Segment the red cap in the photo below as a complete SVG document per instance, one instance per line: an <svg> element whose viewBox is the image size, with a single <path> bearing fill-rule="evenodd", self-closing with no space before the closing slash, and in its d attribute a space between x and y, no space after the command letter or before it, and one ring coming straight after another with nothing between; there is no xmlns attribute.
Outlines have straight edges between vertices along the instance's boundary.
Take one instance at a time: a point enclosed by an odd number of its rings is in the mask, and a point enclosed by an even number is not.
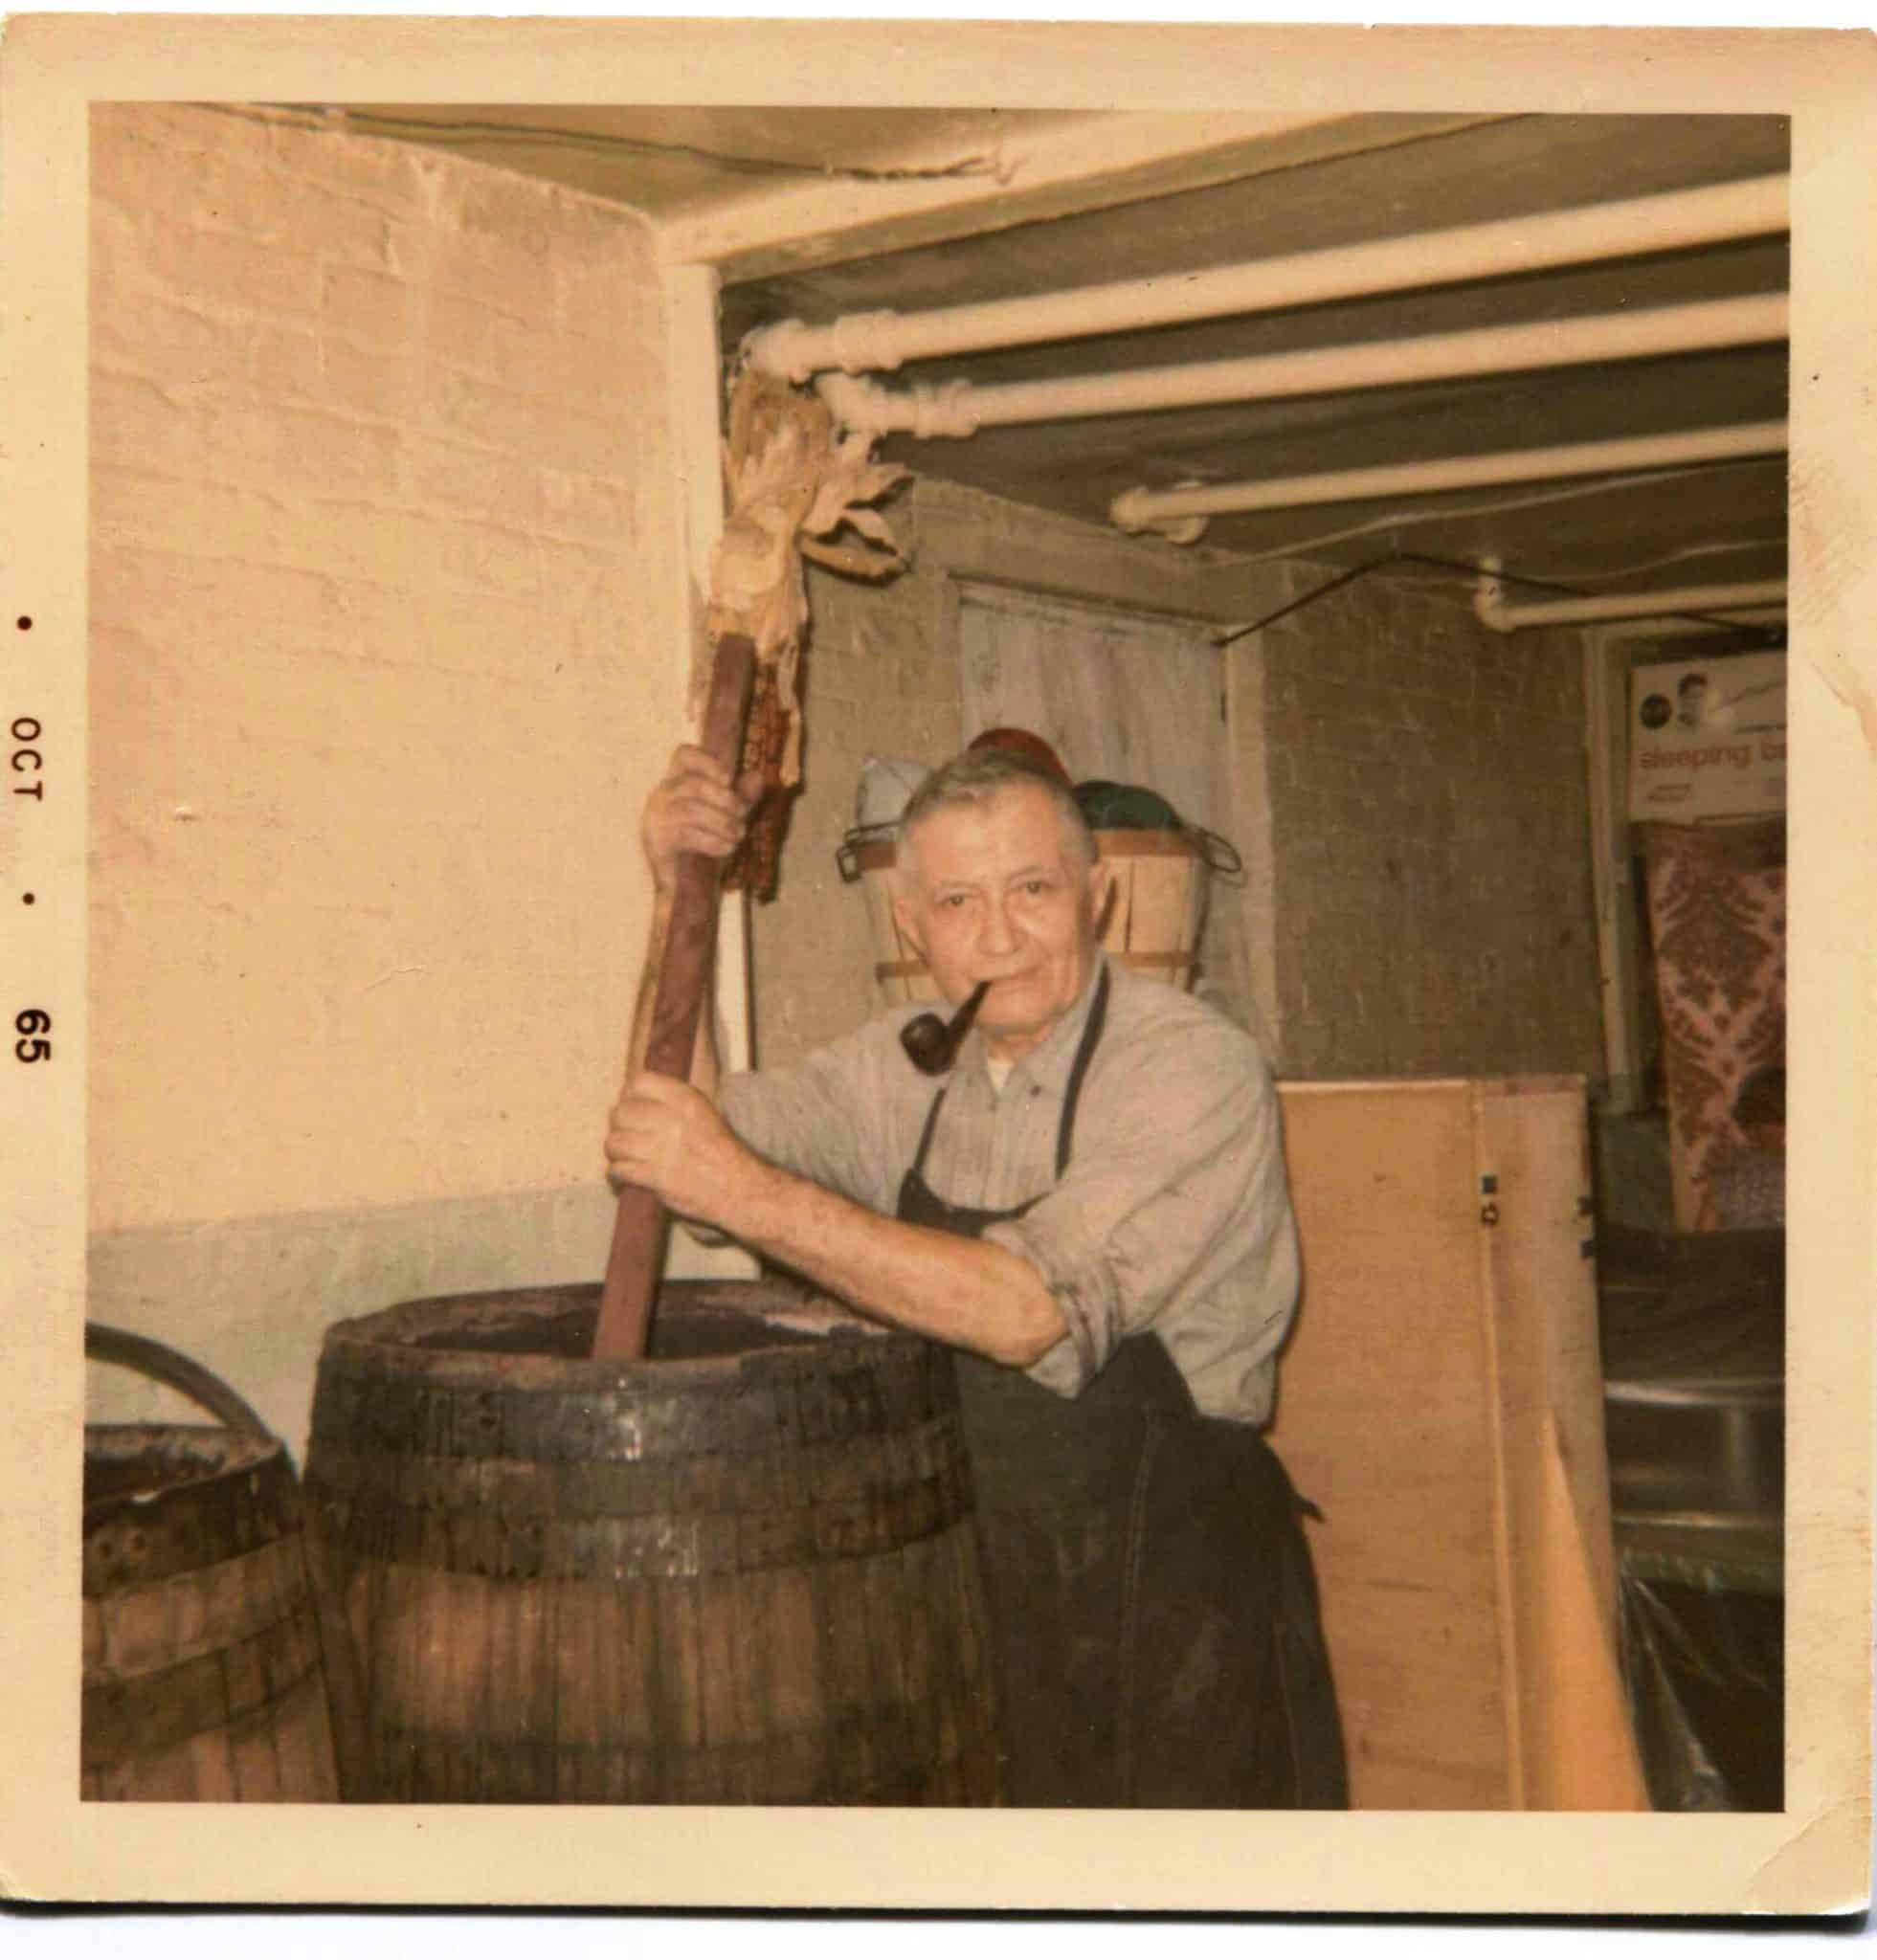
<svg viewBox="0 0 1877 1960"><path fill-rule="evenodd" d="M1072 788L1072 780L1053 747L1040 737L1027 730L1015 727L994 727L980 734L969 745L970 749L999 748L1015 753L1041 772Z"/></svg>

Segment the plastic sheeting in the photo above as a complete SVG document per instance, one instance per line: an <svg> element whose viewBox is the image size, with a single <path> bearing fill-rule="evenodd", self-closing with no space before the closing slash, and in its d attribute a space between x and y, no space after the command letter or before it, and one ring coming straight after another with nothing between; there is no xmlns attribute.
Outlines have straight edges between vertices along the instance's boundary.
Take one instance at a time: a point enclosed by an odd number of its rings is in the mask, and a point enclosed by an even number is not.
<svg viewBox="0 0 1877 1960"><path fill-rule="evenodd" d="M1778 1233L1659 1236L1604 1229L1599 1232L1599 1290L1623 1660L1632 1718L1654 1808L1681 1812L1778 1810L1783 1804L1784 1604L1783 1600L1784 1397L1783 1238Z"/></svg>
<svg viewBox="0 0 1877 1960"><path fill-rule="evenodd" d="M1775 1811L1783 1808L1783 1596L1740 1589L1713 1590L1640 1575L1625 1568L1620 1587L1624 1668L1636 1733L1654 1809L1680 1812Z"/></svg>

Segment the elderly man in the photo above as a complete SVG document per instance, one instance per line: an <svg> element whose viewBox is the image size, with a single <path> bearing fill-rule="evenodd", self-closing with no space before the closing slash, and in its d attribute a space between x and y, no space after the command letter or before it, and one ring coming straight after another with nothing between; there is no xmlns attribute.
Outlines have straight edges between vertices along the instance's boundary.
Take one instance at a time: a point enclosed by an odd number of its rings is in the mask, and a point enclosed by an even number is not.
<svg viewBox="0 0 1877 1960"><path fill-rule="evenodd" d="M938 1088L908 1062L898 1036L909 1012L885 1014L790 1069L717 1079L714 1053L703 1039L693 1085L637 1074L615 1110L606 1150L613 1176L651 1187L677 1214L716 1228L874 1316L953 1348L984 1547L1012 1801L1022 1805L1334 1807L1346 1802L1342 1746L1296 1494L1262 1436L1299 1280L1275 1094L1255 1044L1208 1005L1108 963L1098 941L1110 878L1070 791L1007 753L969 751L928 777L902 817L897 919L950 1004L991 984L948 1082ZM642 835L665 920L677 854L728 855L743 831L750 784L734 785L703 751L683 746L647 801Z"/></svg>

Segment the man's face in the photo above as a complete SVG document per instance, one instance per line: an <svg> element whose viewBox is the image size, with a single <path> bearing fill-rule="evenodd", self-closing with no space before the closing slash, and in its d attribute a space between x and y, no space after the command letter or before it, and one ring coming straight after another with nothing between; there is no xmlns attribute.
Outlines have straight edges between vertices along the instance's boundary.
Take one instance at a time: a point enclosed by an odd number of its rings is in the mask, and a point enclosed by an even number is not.
<svg viewBox="0 0 1877 1960"><path fill-rule="evenodd" d="M1019 785L1001 791L984 804L938 811L917 827L904 852L905 890L893 902L901 928L921 951L946 1001L958 1005L985 979L993 983L976 1018L994 1056L1015 1060L1038 1046L1080 995L1095 961L1097 925L1108 887L1108 869L1099 862L1085 869L1067 844L1055 804L1046 791Z"/></svg>

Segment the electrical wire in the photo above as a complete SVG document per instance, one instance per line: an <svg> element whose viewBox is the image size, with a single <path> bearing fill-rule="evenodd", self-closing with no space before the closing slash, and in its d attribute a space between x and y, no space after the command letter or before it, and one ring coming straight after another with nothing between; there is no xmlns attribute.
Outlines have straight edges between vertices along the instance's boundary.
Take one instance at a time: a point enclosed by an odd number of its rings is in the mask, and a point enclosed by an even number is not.
<svg viewBox="0 0 1877 1960"><path fill-rule="evenodd" d="M1700 558L1733 554L1755 549L1783 549L1786 543L1783 534L1736 539L1725 542L1686 546L1649 559L1602 568L1587 575L1597 582L1626 578Z"/></svg>
<svg viewBox="0 0 1877 1960"><path fill-rule="evenodd" d="M1431 554L1396 550L1360 563L1256 621L1214 637L1213 644L1220 650L1302 610L1369 573L1387 567L1414 564L1580 599L1604 596L1562 582L1489 568L1477 563ZM1754 629L1722 615L1691 612L1666 611L1652 616L1687 621L1706 626L1738 631ZM1770 643L1783 637L1782 628L1758 628Z"/></svg>
<svg viewBox="0 0 1877 1960"><path fill-rule="evenodd" d="M1313 549L1403 526L1480 516L1489 516L1597 495L1606 495L1614 488L1646 487L1653 484L1675 481L1721 468L1747 468L1763 466L1767 458L1740 458L1708 463L1696 468L1677 468L1625 476L1614 484L1609 479L1580 480L1564 487L1513 498L1499 498L1474 504L1391 512L1335 531L1282 545L1244 558L1241 563L1257 563L1294 558Z"/></svg>
<svg viewBox="0 0 1877 1960"><path fill-rule="evenodd" d="M1260 631L1305 608L1382 566L1395 563L1394 554L1388 554L1361 564L1345 571L1274 612L1246 626L1214 636L1214 646L1221 650L1239 639Z"/></svg>

